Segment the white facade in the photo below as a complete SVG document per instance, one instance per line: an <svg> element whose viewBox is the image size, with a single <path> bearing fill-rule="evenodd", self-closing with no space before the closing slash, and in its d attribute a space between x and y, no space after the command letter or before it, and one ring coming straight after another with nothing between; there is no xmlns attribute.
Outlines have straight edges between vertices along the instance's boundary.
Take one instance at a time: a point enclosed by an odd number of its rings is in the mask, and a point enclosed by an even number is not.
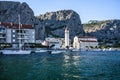
<svg viewBox="0 0 120 80"><path fill-rule="evenodd" d="M64 38L49 38L51 37L45 39L45 41L49 43L48 44L49 46L54 45L55 45L54 48L58 48L58 49L62 48L62 47L64 43Z"/></svg>
<svg viewBox="0 0 120 80"><path fill-rule="evenodd" d="M85 50L90 48L93 47L97 47L98 45L98 43L97 38L88 36L80 37L75 36L74 38L73 47L73 48L80 49L85 49Z"/></svg>
<svg viewBox="0 0 120 80"><path fill-rule="evenodd" d="M68 48L70 46L69 43L69 29L70 28L66 27L65 32L65 49L68 45Z"/></svg>
<svg viewBox="0 0 120 80"><path fill-rule="evenodd" d="M48 46L48 42L47 41L43 41L42 44L44 46Z"/></svg>
<svg viewBox="0 0 120 80"><path fill-rule="evenodd" d="M78 37L76 36L75 35L73 42L73 48L78 49L80 49L80 41Z"/></svg>
<svg viewBox="0 0 120 80"><path fill-rule="evenodd" d="M29 36L28 37L28 42L31 43L35 43L35 29L28 29L27 31Z"/></svg>
<svg viewBox="0 0 120 80"><path fill-rule="evenodd" d="M33 29L27 29L21 30L24 32L22 33L16 32L19 30L17 29L6 29L7 33L6 31L6 43L18 43L20 39L22 43L35 43L35 30Z"/></svg>
<svg viewBox="0 0 120 80"><path fill-rule="evenodd" d="M11 38L12 34L11 36L12 32L11 34L11 29L6 29L6 42L8 43L12 43L12 36Z"/></svg>

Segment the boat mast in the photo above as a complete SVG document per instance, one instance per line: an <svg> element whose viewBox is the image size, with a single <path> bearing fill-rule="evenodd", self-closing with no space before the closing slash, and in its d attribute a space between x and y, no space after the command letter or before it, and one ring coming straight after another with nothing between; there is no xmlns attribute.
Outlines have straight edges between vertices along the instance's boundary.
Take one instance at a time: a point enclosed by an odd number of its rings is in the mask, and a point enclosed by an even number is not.
<svg viewBox="0 0 120 80"><path fill-rule="evenodd" d="M20 26L21 28L20 18L20 14L18 14L19 24L19 31L18 29L19 35L19 39L18 37L19 41L19 49L21 50L22 45L21 40L21 31Z"/></svg>

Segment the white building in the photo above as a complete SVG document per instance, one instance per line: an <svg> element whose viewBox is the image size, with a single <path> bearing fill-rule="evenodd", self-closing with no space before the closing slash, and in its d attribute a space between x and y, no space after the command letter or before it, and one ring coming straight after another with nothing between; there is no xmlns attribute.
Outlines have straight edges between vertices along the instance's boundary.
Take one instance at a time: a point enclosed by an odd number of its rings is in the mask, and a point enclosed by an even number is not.
<svg viewBox="0 0 120 80"><path fill-rule="evenodd" d="M58 49L62 48L62 47L64 43L64 38L51 38L49 37L44 40L48 43L49 46L54 45L55 50L56 49Z"/></svg>
<svg viewBox="0 0 120 80"><path fill-rule="evenodd" d="M48 46L48 42L47 41L43 41L41 44L44 46Z"/></svg>
<svg viewBox="0 0 120 80"><path fill-rule="evenodd" d="M21 24L19 27L19 24L10 23L0 22L0 42L7 43L11 43L13 47L13 48L17 48L18 47L18 43L20 43L20 42L24 44L25 43L35 43L35 30L32 25L27 25Z"/></svg>
<svg viewBox="0 0 120 80"><path fill-rule="evenodd" d="M69 29L70 28L66 27L65 32L65 48L68 47L70 47L69 42Z"/></svg>
<svg viewBox="0 0 120 80"><path fill-rule="evenodd" d="M98 46L98 43L97 38L89 36L85 36L81 37L75 36L74 39L73 44L73 48L85 50L93 47L93 48Z"/></svg>

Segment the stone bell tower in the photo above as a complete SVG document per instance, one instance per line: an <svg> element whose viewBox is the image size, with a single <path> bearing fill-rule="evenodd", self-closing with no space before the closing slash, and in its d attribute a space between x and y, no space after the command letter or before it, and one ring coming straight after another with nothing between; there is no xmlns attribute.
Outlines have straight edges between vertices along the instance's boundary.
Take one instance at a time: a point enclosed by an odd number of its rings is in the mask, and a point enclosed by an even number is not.
<svg viewBox="0 0 120 80"><path fill-rule="evenodd" d="M69 47L69 29L70 28L66 27L65 32L65 48Z"/></svg>

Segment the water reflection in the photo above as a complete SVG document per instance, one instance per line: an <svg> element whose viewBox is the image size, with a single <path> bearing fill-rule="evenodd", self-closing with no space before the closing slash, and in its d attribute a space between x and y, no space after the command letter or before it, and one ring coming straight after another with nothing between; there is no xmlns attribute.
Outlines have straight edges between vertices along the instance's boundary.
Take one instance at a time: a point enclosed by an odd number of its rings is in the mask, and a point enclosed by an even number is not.
<svg viewBox="0 0 120 80"><path fill-rule="evenodd" d="M41 54L43 53L38 54L28 55L5 55L0 57L0 80L82 80L80 79L85 80L105 80L103 79L112 80L119 80L120 78L120 58L120 52L83 52L79 53L73 52L74 53L65 54L61 54L51 55L47 53Z"/></svg>
<svg viewBox="0 0 120 80"><path fill-rule="evenodd" d="M80 74L79 76L80 68L79 70L80 63L79 65L80 60L80 56L78 53L77 55L74 53L69 53L71 54L66 54L62 57L64 57L63 67L62 65L64 73L62 75L65 77L63 78L70 79L80 79Z"/></svg>
<svg viewBox="0 0 120 80"><path fill-rule="evenodd" d="M75 55L71 54L65 54L64 57L64 61L66 64L69 63L74 64L76 66L78 64L79 64L80 57L79 53L78 55L73 54Z"/></svg>

